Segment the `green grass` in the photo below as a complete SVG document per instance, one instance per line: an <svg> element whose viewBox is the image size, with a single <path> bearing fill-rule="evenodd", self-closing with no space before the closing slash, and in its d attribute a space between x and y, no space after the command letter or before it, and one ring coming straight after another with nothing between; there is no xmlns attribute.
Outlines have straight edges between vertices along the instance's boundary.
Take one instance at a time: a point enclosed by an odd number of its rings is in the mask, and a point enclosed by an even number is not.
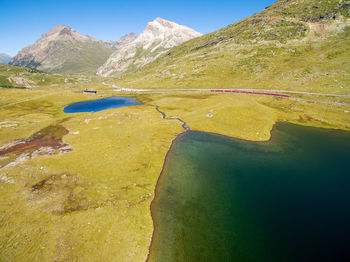
<svg viewBox="0 0 350 262"><path fill-rule="evenodd" d="M117 85L126 87L167 88L244 88L279 89L331 93L348 93L350 89L349 81L347 77L350 71L350 48L349 27L343 14L349 7L345 3L333 0L325 1L308 0L304 1L295 0L286 2L281 0L259 13L214 32L186 42L172 49L165 55L135 73L126 75L115 81ZM305 15L309 13L311 17L323 17L316 21L312 18L306 20ZM331 12L332 16L324 15Z"/></svg>
<svg viewBox="0 0 350 262"><path fill-rule="evenodd" d="M297 0L295 1L281 0L272 5L269 9L262 12L263 14L280 15L300 19L304 21L310 21L314 22L319 21L327 21L335 19L341 15L345 17L349 17L350 9L348 1L328 0L327 1L321 0Z"/></svg>
<svg viewBox="0 0 350 262"><path fill-rule="evenodd" d="M19 139L29 138L42 135L63 138L63 142L72 147L72 151L64 154L44 155L19 163L15 166L0 170L1 175L5 174L13 183L0 182L2 197L0 201L0 261L34 261L38 260L75 261L146 261L153 228L150 212L150 206L156 182L161 171L165 156L172 141L183 129L178 121L162 119L160 114L152 107L146 105L113 109L93 113L67 114L62 112L63 107L70 103L100 97L76 92L88 86L97 86L98 93L112 94L111 90L95 82L93 83L81 83L79 88L57 87L20 90L1 89L1 105L31 97L33 100L5 107L0 110L0 124L8 123L12 124L0 129L0 145ZM276 121L287 121L300 124L332 128L350 129L347 107L300 102L278 98L238 94L227 95L201 94L159 94L157 95L138 95L142 101L159 106L169 117L180 117L194 130L213 132L245 139L262 141L269 139L271 130ZM14 160L10 158L3 160L7 162Z"/></svg>
<svg viewBox="0 0 350 262"><path fill-rule="evenodd" d="M312 41L292 42L282 45L275 42L265 42L245 45L229 44L199 50L192 54L186 56L162 57L139 72L127 76L116 82L118 86L133 87L164 88L251 88L293 90L315 92L344 94L350 91L348 75L350 71L350 47L349 28L347 27L342 33L338 33L325 39L321 39Z"/></svg>
<svg viewBox="0 0 350 262"><path fill-rule="evenodd" d="M91 84L96 86L101 85L102 78L96 76L74 75L75 76L66 75L55 73L46 73L42 71L38 70L34 68L30 68L14 66L0 63L0 83L5 86L8 87L24 88L23 86L19 86L10 78L22 78L29 82L31 87L36 89L41 88L48 88L52 86L64 86L73 88L78 87L89 85ZM84 65L80 65L83 71L84 69Z"/></svg>
<svg viewBox="0 0 350 262"><path fill-rule="evenodd" d="M12 83L5 77L4 76L0 76L0 87L7 88L12 88L14 87Z"/></svg>
<svg viewBox="0 0 350 262"><path fill-rule="evenodd" d="M59 49L54 51L47 59L50 60L60 59L64 63L59 67L46 67L44 64L41 68L46 71L54 73L73 74L81 74L94 75L99 67L104 63L113 52L115 50L103 46L97 43L80 44L81 45L62 43L62 45Z"/></svg>
<svg viewBox="0 0 350 262"><path fill-rule="evenodd" d="M155 186L171 142L183 129L178 121L162 119L160 114L149 105L112 109L94 113L66 114L61 109L70 103L118 94L100 83L104 81L127 87L173 88L177 87L208 88L256 88L283 89L341 94L349 93L350 29L336 28L337 22L325 23L335 27L331 30L326 30L327 36L309 39L309 30L304 38L302 34L305 24L302 20L283 22L278 16L266 28L274 33L280 31L285 41L278 39L264 39L273 36L267 32L262 32L263 41L225 39L216 43L222 33L229 36L251 24L252 19L243 20L242 27L237 25L186 43L172 50L166 55L143 69L120 80L66 76L29 71L29 69L0 64L0 76L4 79L16 76L33 81L38 87L27 89L0 89L0 146L15 140L29 138L42 134L61 138L72 147L72 151L65 154L43 155L0 170L0 175L6 175L13 183L0 182L0 261L145 261L153 229L150 206ZM178 94L137 95L141 101L158 106L169 117L178 117L184 120L191 129L221 134L249 140L262 141L269 139L271 130L277 121L286 121L303 125L350 130L349 98L294 96L311 102L264 96L239 94ZM263 12L275 12L283 7L291 9L288 17L302 19L292 5L298 1L279 1L273 7L282 6L275 10L267 9ZM81 93L85 88L98 90L98 96ZM267 22L263 20L256 23L259 28ZM244 38L248 38L255 28L251 28ZM193 50L207 42L213 44ZM264 13L252 18L264 17ZM10 157L1 161L13 161ZM65 83L66 78L71 84Z"/></svg>

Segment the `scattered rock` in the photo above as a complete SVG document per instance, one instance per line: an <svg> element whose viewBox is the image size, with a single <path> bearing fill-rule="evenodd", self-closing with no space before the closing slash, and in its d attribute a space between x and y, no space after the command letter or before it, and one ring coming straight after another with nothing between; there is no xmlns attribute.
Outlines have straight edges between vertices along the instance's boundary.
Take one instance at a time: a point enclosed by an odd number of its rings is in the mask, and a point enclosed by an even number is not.
<svg viewBox="0 0 350 262"><path fill-rule="evenodd" d="M5 122L0 122L0 128L13 127L15 127L19 125L18 122L14 121L3 121Z"/></svg>
<svg viewBox="0 0 350 262"><path fill-rule="evenodd" d="M22 154L13 161L9 163L3 167L1 168L7 167L11 167L16 165L20 163L25 161L26 160L30 158L30 153L24 153Z"/></svg>
<svg viewBox="0 0 350 262"><path fill-rule="evenodd" d="M5 173L5 174L0 175L0 182L6 183L9 184L13 184L15 182L14 179L8 177L8 174Z"/></svg>
<svg viewBox="0 0 350 262"><path fill-rule="evenodd" d="M9 156L0 156L0 160L4 160L9 158Z"/></svg>
<svg viewBox="0 0 350 262"><path fill-rule="evenodd" d="M53 155L55 153L55 149L51 147L42 147L32 153L31 156L31 158L34 158L41 155Z"/></svg>
<svg viewBox="0 0 350 262"><path fill-rule="evenodd" d="M35 83L34 82L30 80L20 77L9 77L8 80L16 84L16 85L23 86L29 88L33 87L30 85Z"/></svg>

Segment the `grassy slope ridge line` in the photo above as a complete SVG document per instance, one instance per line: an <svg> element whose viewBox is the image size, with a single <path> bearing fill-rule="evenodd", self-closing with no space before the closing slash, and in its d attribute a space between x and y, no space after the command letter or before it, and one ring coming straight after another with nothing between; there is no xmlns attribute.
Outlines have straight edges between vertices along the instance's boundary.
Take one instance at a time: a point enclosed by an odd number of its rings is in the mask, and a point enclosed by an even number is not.
<svg viewBox="0 0 350 262"><path fill-rule="evenodd" d="M134 74L126 75L115 82L120 85L128 87L171 88L255 88L323 91L333 93L342 93L349 90L349 81L345 79L349 71L349 63L350 59L348 18L350 5L343 1L336 0L324 1L309 0L305 1L296 0L288 1L277 1L277 2L259 13L214 32L186 42L172 49L166 54Z"/></svg>

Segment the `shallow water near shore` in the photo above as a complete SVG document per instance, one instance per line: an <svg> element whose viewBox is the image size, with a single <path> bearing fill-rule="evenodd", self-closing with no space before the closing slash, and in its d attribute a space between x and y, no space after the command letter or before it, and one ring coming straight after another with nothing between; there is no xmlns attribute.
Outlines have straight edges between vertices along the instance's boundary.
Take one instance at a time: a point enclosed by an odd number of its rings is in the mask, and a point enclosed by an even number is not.
<svg viewBox="0 0 350 262"><path fill-rule="evenodd" d="M155 228L149 261L211 261L279 261L350 261L350 175L349 171L350 153L350 132L298 126L286 123L278 123L273 129L271 142L251 142L203 133L190 131L178 138L170 151L161 177L158 182L155 199L152 204L152 212Z"/></svg>
<svg viewBox="0 0 350 262"><path fill-rule="evenodd" d="M64 112L67 113L93 112L101 111L106 109L123 107L127 106L142 105L142 103L137 102L135 98L129 97L117 97L113 96L111 97L93 100L77 102L69 105L64 108Z"/></svg>

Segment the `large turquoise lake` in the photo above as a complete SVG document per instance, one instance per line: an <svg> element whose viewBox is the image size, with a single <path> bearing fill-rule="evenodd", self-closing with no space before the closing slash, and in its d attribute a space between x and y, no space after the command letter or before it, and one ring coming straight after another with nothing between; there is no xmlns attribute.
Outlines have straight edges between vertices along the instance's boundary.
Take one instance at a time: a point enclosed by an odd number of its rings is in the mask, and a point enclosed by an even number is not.
<svg viewBox="0 0 350 262"><path fill-rule="evenodd" d="M268 142L250 142L191 131L179 137L170 151L161 177L157 186L156 198L152 204L152 212L155 224L155 228L149 261L166 262L176 261L201 262L227 261L246 262L271 262L350 261L350 132L305 127L284 123L276 124L272 134L272 139Z"/></svg>
<svg viewBox="0 0 350 262"><path fill-rule="evenodd" d="M119 97L111 96L113 97L109 97L100 99L84 101L79 102L71 104L65 107L64 110L65 113L70 113L91 112L95 112L104 110L112 108L117 108L121 107L138 105L142 105L142 103L137 102L135 98L129 97Z"/></svg>

